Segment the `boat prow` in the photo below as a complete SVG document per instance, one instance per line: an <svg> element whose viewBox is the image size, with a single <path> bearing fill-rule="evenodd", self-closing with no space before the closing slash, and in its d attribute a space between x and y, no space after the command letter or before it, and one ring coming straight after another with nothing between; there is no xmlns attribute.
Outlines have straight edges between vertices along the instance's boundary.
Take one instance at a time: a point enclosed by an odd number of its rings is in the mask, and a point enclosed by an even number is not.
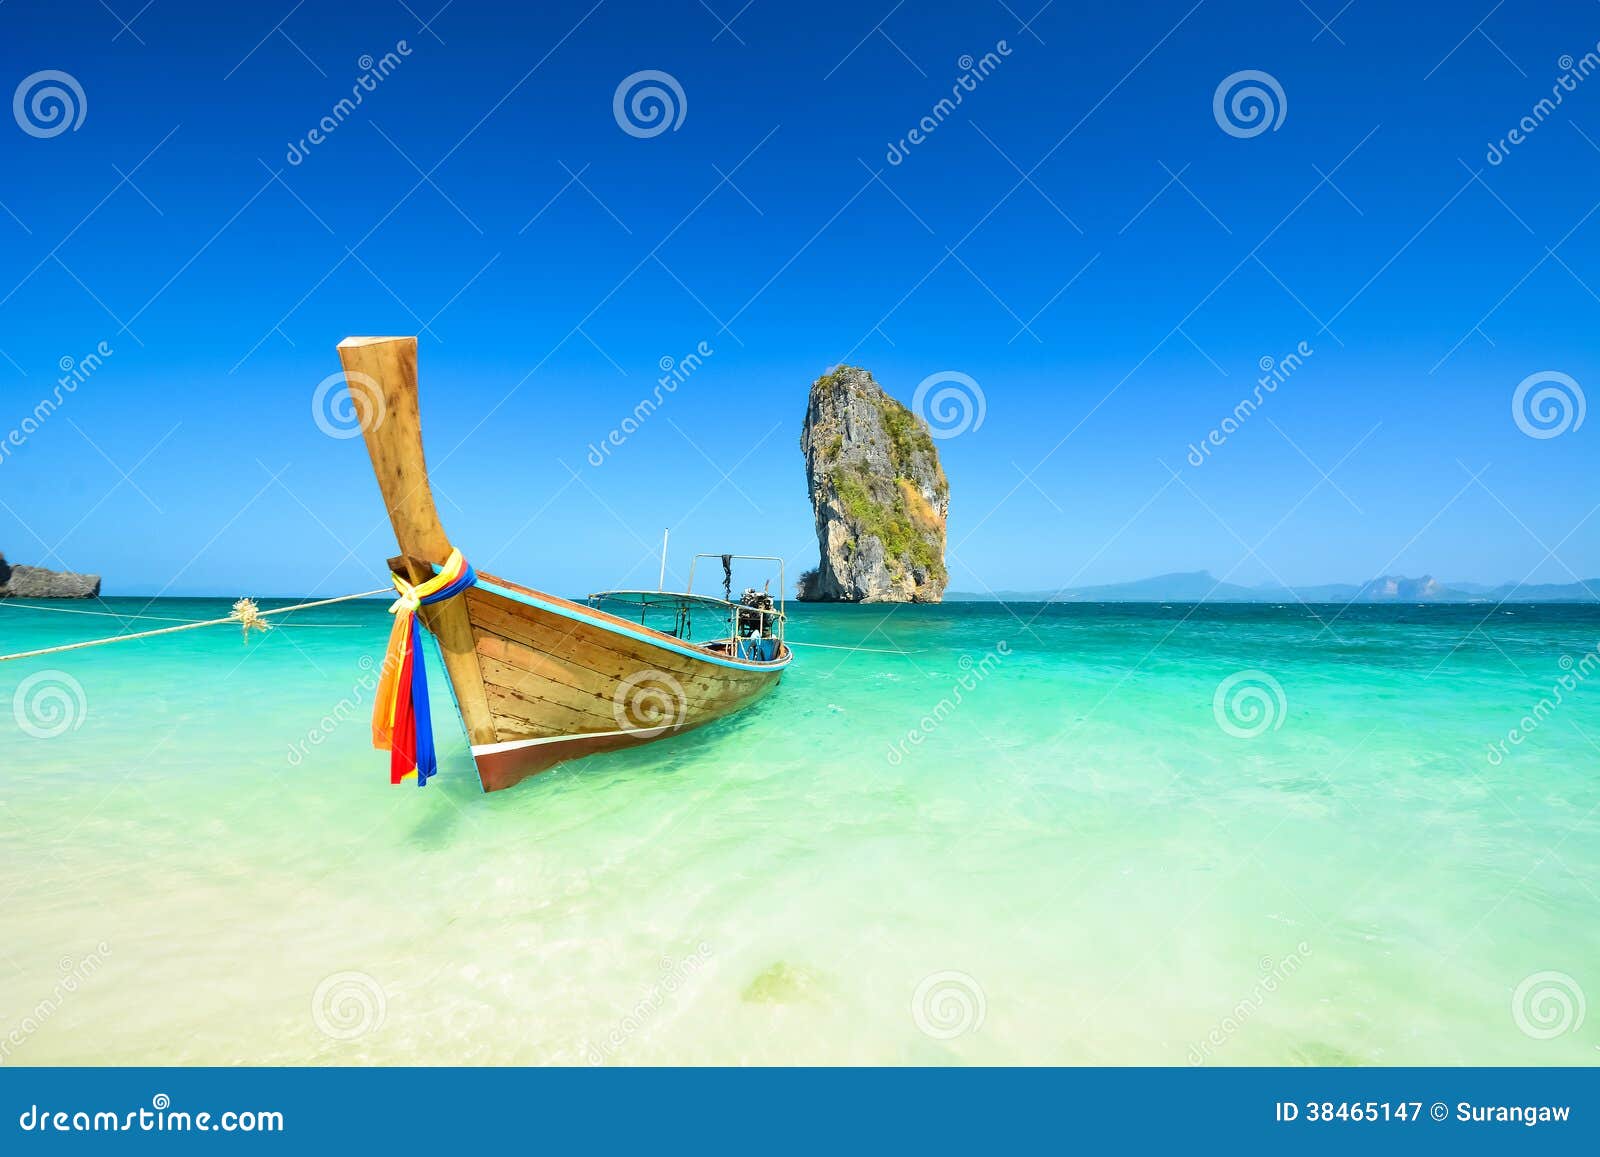
<svg viewBox="0 0 1600 1157"><path fill-rule="evenodd" d="M458 594L415 608L424 626L435 636L484 791L498 790L570 759L655 741L713 722L747 706L775 687L792 657L782 638L782 611L752 611L730 600L711 600L730 608L728 637L695 644L685 632L659 629L479 571ZM418 402L415 338L351 337L338 345L352 399L401 553L389 563L402 582L419 588L449 565L453 549L438 519L423 455Z"/></svg>

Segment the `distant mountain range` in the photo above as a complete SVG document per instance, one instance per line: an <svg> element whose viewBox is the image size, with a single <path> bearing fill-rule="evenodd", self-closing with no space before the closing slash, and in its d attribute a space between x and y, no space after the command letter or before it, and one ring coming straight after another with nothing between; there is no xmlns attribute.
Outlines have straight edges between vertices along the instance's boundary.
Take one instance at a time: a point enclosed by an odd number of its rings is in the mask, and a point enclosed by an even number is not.
<svg viewBox="0 0 1600 1157"><path fill-rule="evenodd" d="M1208 571L1172 573L1130 582L1057 591L946 592L946 602L1182 602L1263 603L1299 602L1312 603L1469 603L1600 602L1600 578L1564 584L1504 584L1497 586L1467 582L1442 584L1429 575L1414 579L1396 575L1384 576L1362 584L1330 584L1296 587L1268 584L1253 587L1217 581Z"/></svg>

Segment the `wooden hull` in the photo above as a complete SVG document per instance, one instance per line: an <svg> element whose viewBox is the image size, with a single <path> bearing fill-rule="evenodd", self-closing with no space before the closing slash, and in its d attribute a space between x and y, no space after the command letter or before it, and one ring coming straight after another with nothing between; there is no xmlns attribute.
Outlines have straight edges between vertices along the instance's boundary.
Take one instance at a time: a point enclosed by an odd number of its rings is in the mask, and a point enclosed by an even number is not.
<svg viewBox="0 0 1600 1157"><path fill-rule="evenodd" d="M719 719L754 702L778 683L789 656L786 650L776 663L747 663L708 654L673 637L588 607L482 574L478 585L463 595L495 736L491 743L473 743L473 754L484 790L498 790L568 760L666 738Z"/></svg>
<svg viewBox="0 0 1600 1157"><path fill-rule="evenodd" d="M419 609L422 620L436 640L485 791L499 790L566 760L662 739L710 722L746 706L777 684L791 657L786 647L772 662L753 662L717 655L666 634L577 603L480 573L478 584L460 595ZM452 549L438 518L423 456L417 391L415 338L348 338L338 346L350 394L401 553L389 566L417 585L448 560Z"/></svg>

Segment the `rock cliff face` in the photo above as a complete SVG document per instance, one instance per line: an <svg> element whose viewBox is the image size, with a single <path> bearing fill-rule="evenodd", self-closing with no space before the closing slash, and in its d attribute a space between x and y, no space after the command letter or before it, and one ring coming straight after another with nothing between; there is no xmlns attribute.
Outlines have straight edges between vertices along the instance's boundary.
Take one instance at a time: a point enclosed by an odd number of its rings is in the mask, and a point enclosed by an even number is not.
<svg viewBox="0 0 1600 1157"><path fill-rule="evenodd" d="M803 601L892 602L939 602L948 580L944 559L949 488L927 426L903 405L888 396L865 369L842 366L812 384L801 440L819 544L820 566L802 576L798 594Z"/></svg>
<svg viewBox="0 0 1600 1157"><path fill-rule="evenodd" d="M24 565L10 566L0 554L0 598L90 598L99 596L101 584L100 576L60 572Z"/></svg>

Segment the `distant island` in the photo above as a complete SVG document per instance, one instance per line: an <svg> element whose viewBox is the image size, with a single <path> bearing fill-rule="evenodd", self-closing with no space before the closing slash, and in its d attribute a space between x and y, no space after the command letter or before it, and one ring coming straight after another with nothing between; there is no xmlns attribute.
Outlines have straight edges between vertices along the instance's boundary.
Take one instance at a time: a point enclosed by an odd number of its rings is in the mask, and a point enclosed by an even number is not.
<svg viewBox="0 0 1600 1157"><path fill-rule="evenodd" d="M1415 579L1397 575L1380 577L1361 584L1330 584L1296 587L1269 584L1250 586L1221 582L1204 570L1166 574L1132 582L1049 591L946 592L945 601L988 602L1062 602L1353 603L1456 603L1471 604L1571 602L1600 602L1600 578L1557 584L1504 583L1498 586L1464 582L1444 584L1427 575Z"/></svg>
<svg viewBox="0 0 1600 1157"><path fill-rule="evenodd" d="M44 568L22 565L11 566L0 553L0 598L27 598L38 599L61 598L98 598L101 586L101 576L52 571Z"/></svg>

